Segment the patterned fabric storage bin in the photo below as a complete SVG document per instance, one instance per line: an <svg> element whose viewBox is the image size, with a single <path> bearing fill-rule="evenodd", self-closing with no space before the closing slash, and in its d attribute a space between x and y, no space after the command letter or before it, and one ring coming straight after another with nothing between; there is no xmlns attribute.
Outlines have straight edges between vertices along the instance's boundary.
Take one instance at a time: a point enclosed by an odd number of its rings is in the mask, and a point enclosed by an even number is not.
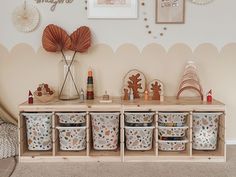
<svg viewBox="0 0 236 177"><path fill-rule="evenodd" d="M158 149L164 151L184 151L186 147L186 143L188 143L188 140L172 141L171 139L170 141L166 140L159 140L158 143Z"/></svg>
<svg viewBox="0 0 236 177"><path fill-rule="evenodd" d="M160 113L159 114L158 120L159 126L178 127L184 126L188 115L188 113L174 112L162 112Z"/></svg>
<svg viewBox="0 0 236 177"><path fill-rule="evenodd" d="M84 124L86 121L86 113L84 112L80 112L76 113L56 113L56 117L57 115L59 119L59 123L64 125L79 124Z"/></svg>
<svg viewBox="0 0 236 177"><path fill-rule="evenodd" d="M66 150L75 151L84 150L86 147L86 128L85 126L83 127L57 127L57 128L59 131L60 146L60 150Z"/></svg>
<svg viewBox="0 0 236 177"><path fill-rule="evenodd" d="M193 149L198 150L215 150L217 146L217 138L218 130L219 116L223 114L221 113L193 113Z"/></svg>
<svg viewBox="0 0 236 177"><path fill-rule="evenodd" d="M118 145L119 133L119 117L120 113L119 112L115 113L105 113L99 112L101 113L89 113L91 114L92 124L93 144L93 148L96 150L113 150L117 149Z"/></svg>
<svg viewBox="0 0 236 177"><path fill-rule="evenodd" d="M158 133L160 137L185 137L186 133L186 131L188 128L187 126L181 127L163 127L159 126L158 129L159 129Z"/></svg>
<svg viewBox="0 0 236 177"><path fill-rule="evenodd" d="M125 112L125 122L130 123L141 123L146 124L151 123L153 122L153 118L155 114L154 112Z"/></svg>
<svg viewBox="0 0 236 177"><path fill-rule="evenodd" d="M23 113L22 115L25 117L26 121L27 135L28 149L31 150L42 150L40 151L47 150L51 150L52 148L52 113Z"/></svg>
<svg viewBox="0 0 236 177"><path fill-rule="evenodd" d="M154 127L153 126L149 127L130 127L126 126L125 129L126 144L126 148L129 150L150 150L152 147L153 135L153 131Z"/></svg>

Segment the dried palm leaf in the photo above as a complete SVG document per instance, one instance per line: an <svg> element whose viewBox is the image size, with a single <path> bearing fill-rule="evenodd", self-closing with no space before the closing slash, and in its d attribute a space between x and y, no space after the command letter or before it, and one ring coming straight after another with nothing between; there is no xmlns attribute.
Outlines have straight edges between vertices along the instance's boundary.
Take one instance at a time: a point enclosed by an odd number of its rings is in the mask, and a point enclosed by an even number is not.
<svg viewBox="0 0 236 177"><path fill-rule="evenodd" d="M81 53L86 52L91 45L91 33L89 28L85 26L83 26L79 28L70 35L71 41L71 50L76 51L74 52L79 52Z"/></svg>
<svg viewBox="0 0 236 177"><path fill-rule="evenodd" d="M45 29L43 33L42 42L42 44L45 50L49 52L54 52L61 51L67 49L69 49L71 45L71 40L69 36L66 32L66 31L59 27L55 25L51 24L45 28Z"/></svg>

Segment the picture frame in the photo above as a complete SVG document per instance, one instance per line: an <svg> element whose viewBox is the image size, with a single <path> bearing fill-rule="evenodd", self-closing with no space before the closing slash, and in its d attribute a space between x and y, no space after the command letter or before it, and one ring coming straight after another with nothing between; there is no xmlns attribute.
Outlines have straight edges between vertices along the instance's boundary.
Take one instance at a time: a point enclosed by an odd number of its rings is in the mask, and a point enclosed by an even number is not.
<svg viewBox="0 0 236 177"><path fill-rule="evenodd" d="M89 19L134 19L138 18L138 0L87 0L87 15Z"/></svg>
<svg viewBox="0 0 236 177"><path fill-rule="evenodd" d="M185 21L185 0L156 0L156 23L159 24L183 24Z"/></svg>

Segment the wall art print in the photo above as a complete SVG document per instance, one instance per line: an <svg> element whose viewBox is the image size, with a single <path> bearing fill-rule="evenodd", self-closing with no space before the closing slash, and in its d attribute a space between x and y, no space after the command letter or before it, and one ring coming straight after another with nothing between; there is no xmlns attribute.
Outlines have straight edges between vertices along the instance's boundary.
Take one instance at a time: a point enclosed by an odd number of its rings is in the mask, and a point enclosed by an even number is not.
<svg viewBox="0 0 236 177"><path fill-rule="evenodd" d="M89 0L87 1L88 13L88 18L101 19L123 19L127 18L130 19L137 18L138 16L138 0Z"/></svg>
<svg viewBox="0 0 236 177"><path fill-rule="evenodd" d="M174 24L180 23L178 24L184 23L185 13L185 0L156 0L156 23L168 24L169 23L176 23Z"/></svg>

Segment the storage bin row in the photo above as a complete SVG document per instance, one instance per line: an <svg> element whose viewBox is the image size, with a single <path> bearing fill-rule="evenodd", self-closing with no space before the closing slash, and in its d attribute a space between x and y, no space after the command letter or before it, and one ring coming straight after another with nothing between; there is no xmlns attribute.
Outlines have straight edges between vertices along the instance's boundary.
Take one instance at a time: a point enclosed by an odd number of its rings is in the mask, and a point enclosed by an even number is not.
<svg viewBox="0 0 236 177"><path fill-rule="evenodd" d="M159 137L158 146L160 150L169 151L176 151L183 150L185 145L189 140L185 139L188 126L184 125L186 124L187 113L159 113L158 128L158 135ZM105 113L101 112L90 113L92 124L93 148L96 150L114 150L118 148L119 140L119 127L120 113L118 112ZM62 150L82 150L86 148L86 126L80 126L86 123L86 112L81 112L79 113L56 113L60 124L57 128L59 132L60 148ZM51 120L53 113L22 113L26 121L28 148L30 150L48 150L52 149L52 120ZM222 113L209 113L206 112L202 113L193 113L193 149L200 150L215 150L217 146L217 140L219 117ZM154 126L142 126L138 127L130 126L125 126L125 136L126 148L129 150L151 150L153 143L153 138ZM125 121L128 123L152 123L155 113L151 112L143 112L139 113L135 112L125 112ZM76 124L76 127L65 127L60 125L72 125ZM170 123L173 127L169 127ZM182 137L182 140L177 138ZM176 127L178 125L181 127Z"/></svg>

